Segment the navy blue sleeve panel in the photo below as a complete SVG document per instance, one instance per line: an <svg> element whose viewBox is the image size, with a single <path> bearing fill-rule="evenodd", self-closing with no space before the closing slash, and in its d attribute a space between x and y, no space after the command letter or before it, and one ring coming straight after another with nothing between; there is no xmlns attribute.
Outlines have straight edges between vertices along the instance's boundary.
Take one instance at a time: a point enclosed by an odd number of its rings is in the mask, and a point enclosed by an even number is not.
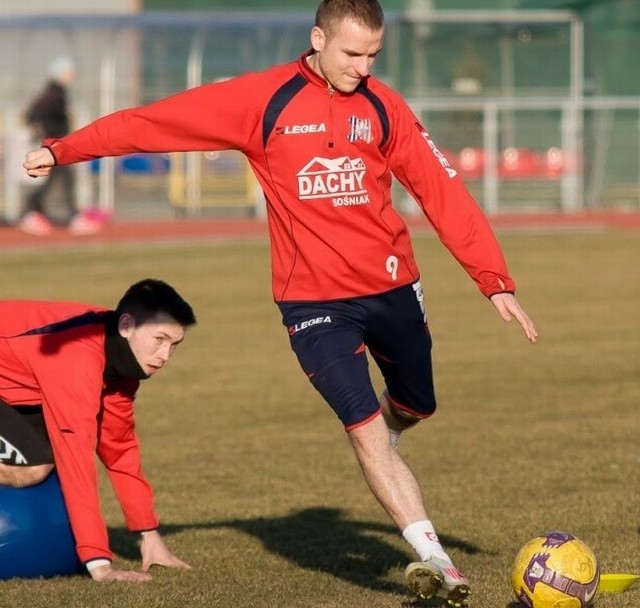
<svg viewBox="0 0 640 608"><path fill-rule="evenodd" d="M282 111L291 100L307 83L303 76L298 73L278 89L270 100L265 108L263 125L263 145L266 146L269 137Z"/></svg>
<svg viewBox="0 0 640 608"><path fill-rule="evenodd" d="M387 143L390 133L390 123L387 111L382 100L364 85L361 83L356 90L356 92L364 96L374 107L379 118L382 128L383 136L379 146L381 149Z"/></svg>

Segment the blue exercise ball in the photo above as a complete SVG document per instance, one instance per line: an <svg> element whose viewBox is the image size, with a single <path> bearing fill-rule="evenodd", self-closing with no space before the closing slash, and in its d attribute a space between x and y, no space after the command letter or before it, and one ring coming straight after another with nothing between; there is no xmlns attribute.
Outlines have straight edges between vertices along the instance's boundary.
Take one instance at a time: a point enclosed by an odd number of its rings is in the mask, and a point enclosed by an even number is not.
<svg viewBox="0 0 640 608"><path fill-rule="evenodd" d="M0 580L16 577L23 578L49 577L76 574L82 571L82 565L76 553L75 544L62 494L58 477L54 470L43 483L30 487L16 488L0 486Z"/></svg>

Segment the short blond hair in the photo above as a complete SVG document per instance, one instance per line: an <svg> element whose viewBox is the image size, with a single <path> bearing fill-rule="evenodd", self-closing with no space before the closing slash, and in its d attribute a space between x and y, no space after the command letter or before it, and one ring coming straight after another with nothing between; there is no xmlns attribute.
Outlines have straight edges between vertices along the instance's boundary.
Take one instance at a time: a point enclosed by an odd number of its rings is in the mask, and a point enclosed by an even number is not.
<svg viewBox="0 0 640 608"><path fill-rule="evenodd" d="M336 25L346 19L351 19L363 27L371 31L378 31L383 29L384 25L384 16L382 8L378 0L323 0L317 9L315 21L315 26L323 30L327 36L332 35Z"/></svg>

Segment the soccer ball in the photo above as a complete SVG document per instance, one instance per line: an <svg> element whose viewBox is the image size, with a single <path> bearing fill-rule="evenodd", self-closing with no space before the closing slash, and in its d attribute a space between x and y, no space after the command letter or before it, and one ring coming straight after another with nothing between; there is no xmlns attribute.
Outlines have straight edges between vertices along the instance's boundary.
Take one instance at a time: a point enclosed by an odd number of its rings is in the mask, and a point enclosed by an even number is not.
<svg viewBox="0 0 640 608"><path fill-rule="evenodd" d="M598 588L600 573L596 558L590 548L583 542L574 536L565 532L554 531L542 534L532 539L523 546L515 558L511 579L513 589L519 602L527 608L586 608L591 605Z"/></svg>

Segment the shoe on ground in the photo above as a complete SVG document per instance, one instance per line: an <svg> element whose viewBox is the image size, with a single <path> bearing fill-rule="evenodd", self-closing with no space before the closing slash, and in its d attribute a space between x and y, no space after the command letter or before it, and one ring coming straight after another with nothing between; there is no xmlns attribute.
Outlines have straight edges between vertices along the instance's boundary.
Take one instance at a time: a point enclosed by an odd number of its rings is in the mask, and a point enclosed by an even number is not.
<svg viewBox="0 0 640 608"><path fill-rule="evenodd" d="M45 215L36 211L29 211L27 214L26 212L17 227L24 232L38 236L45 236L52 233L53 226L51 223L45 216Z"/></svg>
<svg viewBox="0 0 640 608"><path fill-rule="evenodd" d="M430 599L436 597L444 599L448 605L454 608L463 608L468 606L468 598L470 594L469 580L447 560L433 556L429 560L410 563L405 570L405 579L410 589L421 599Z"/></svg>
<svg viewBox="0 0 640 608"><path fill-rule="evenodd" d="M97 233L102 229L104 222L93 218L82 213L78 213L71 220L68 228L72 235L89 235Z"/></svg>
<svg viewBox="0 0 640 608"><path fill-rule="evenodd" d="M82 211L82 216L96 221L101 224L105 224L109 222L112 216L112 212L103 210L97 207L88 207Z"/></svg>

